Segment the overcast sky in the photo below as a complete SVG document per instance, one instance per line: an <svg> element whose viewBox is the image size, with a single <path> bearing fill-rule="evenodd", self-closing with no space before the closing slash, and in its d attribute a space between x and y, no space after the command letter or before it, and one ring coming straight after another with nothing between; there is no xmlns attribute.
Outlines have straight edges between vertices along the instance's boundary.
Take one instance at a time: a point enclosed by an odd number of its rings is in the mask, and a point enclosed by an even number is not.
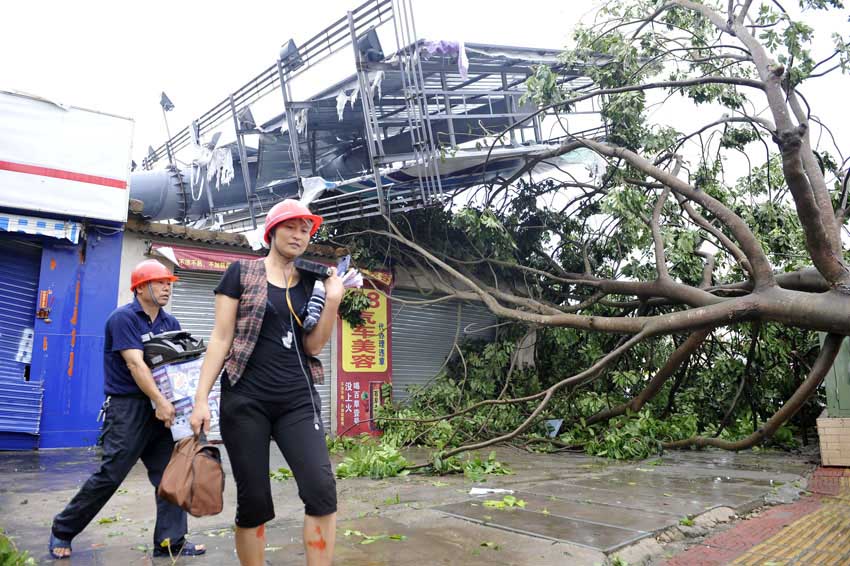
<svg viewBox="0 0 850 566"><path fill-rule="evenodd" d="M0 88L30 92L70 104L131 117L136 121L133 157L139 162L148 145L158 146L166 139L158 95L164 89L177 107L167 116L173 134L275 61L281 44L291 37L300 44L359 4L359 0L265 1L244 0L240 2L152 0L134 3L111 0L45 1L31 0L24 2L4 2L0 44ZM591 0L525 0L510 2L487 0L413 0L418 37L555 48L564 46L575 23L597 3ZM849 152L850 124L846 111L850 80L844 79L821 79L806 91L815 112L831 122L841 137L845 154ZM832 30L848 35L847 11L842 16L818 17L814 21L822 46L827 49Z"/></svg>

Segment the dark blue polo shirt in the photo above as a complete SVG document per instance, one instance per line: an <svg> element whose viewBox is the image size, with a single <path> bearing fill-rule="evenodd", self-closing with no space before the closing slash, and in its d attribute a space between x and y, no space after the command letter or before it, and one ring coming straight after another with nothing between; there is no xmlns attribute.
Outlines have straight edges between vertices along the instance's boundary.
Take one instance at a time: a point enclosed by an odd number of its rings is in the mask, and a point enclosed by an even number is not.
<svg viewBox="0 0 850 566"><path fill-rule="evenodd" d="M155 321L151 321L136 297L132 302L113 311L106 322L104 349L104 390L106 395L144 395L133 378L120 352L129 349L143 350L142 336L149 333L155 334L182 329L176 318L161 309Z"/></svg>

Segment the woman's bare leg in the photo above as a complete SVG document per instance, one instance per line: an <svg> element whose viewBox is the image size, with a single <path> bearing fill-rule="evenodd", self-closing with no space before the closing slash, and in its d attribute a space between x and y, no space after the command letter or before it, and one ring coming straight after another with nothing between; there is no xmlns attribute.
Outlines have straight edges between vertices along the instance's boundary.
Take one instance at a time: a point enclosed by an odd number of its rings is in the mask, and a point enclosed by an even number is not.
<svg viewBox="0 0 850 566"><path fill-rule="evenodd" d="M336 513L319 517L305 515L303 535L304 539L304 544L307 560L307 566L330 566L333 562L336 528Z"/></svg>
<svg viewBox="0 0 850 566"><path fill-rule="evenodd" d="M235 543L237 553L241 566L264 566L264 552L266 544L265 531L265 524L255 528L244 528L236 527Z"/></svg>

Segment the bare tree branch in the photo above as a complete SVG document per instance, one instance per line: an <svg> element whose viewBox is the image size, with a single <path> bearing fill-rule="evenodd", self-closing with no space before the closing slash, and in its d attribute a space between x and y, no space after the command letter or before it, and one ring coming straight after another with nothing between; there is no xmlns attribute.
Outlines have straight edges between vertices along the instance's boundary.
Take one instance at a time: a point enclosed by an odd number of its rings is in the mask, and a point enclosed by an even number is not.
<svg viewBox="0 0 850 566"><path fill-rule="evenodd" d="M749 448L769 438L799 410L821 383L827 372L831 369L844 337L829 333L815 363L806 379L798 388L791 397L761 428L745 438L737 441L727 441L716 438L710 438L698 436L683 440L663 443L664 448L683 448L693 446L697 447L712 446L729 450L741 450Z"/></svg>
<svg viewBox="0 0 850 566"><path fill-rule="evenodd" d="M654 398L666 382L698 349L709 335L712 330L701 330L691 334L671 355L662 367L656 373L643 390L635 397L629 401L618 406L599 412L585 420L588 425L607 420L629 412L638 413L647 402Z"/></svg>
<svg viewBox="0 0 850 566"><path fill-rule="evenodd" d="M686 183L653 165L646 159L627 149L585 139L584 143L590 148L599 153L613 157L620 157L633 166L667 186L679 194L701 205L727 226L730 231L737 239L753 270L753 275L757 287L769 286L775 284L772 269L764 252L757 239L749 227L740 217L720 202L704 192L698 191Z"/></svg>
<svg viewBox="0 0 850 566"><path fill-rule="evenodd" d="M666 258L664 250L664 242L660 228L660 216L665 203L670 193L670 187L665 187L655 204L650 222L649 222L654 243L656 268L659 279L667 281L671 279L666 264Z"/></svg>

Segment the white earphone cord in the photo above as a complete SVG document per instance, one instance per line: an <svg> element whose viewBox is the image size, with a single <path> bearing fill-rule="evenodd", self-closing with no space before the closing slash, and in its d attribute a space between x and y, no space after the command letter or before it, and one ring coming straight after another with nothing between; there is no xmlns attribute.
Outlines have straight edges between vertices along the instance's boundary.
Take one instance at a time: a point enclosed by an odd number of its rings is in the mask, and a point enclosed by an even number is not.
<svg viewBox="0 0 850 566"><path fill-rule="evenodd" d="M312 388L312 382L308 374L304 365L298 344L298 338L295 328L292 310L288 308L290 323L290 327L293 334L293 341L295 345L296 352L300 367L307 383L308 390L311 400L311 406L313 413L313 422L315 430L320 430L320 422L316 411ZM289 288L287 283L286 292L287 296L289 293Z"/></svg>

